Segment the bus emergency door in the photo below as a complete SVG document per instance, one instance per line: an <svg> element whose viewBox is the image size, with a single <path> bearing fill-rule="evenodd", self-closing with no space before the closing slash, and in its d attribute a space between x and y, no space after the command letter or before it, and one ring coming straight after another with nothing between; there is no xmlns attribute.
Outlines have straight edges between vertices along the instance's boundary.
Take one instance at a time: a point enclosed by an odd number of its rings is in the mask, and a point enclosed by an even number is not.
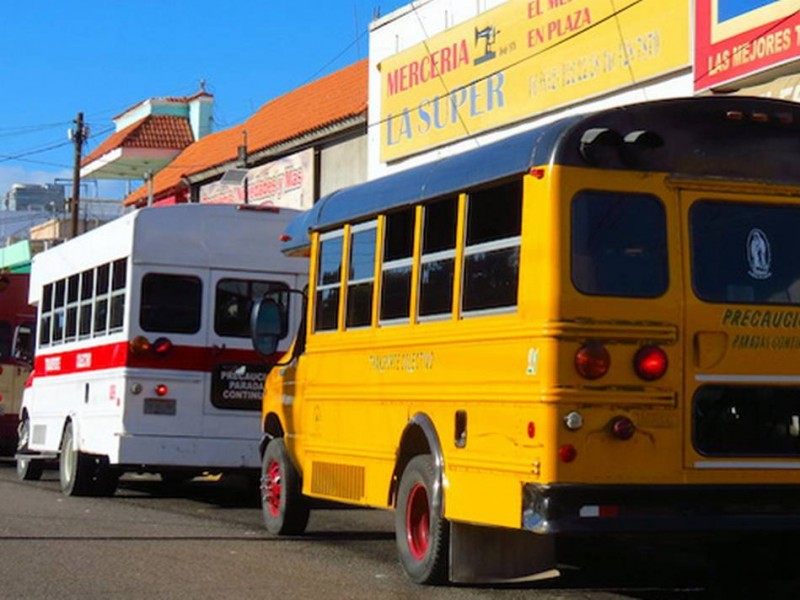
<svg viewBox="0 0 800 600"><path fill-rule="evenodd" d="M250 332L250 316L253 303L268 293L286 293L297 285L297 277L290 274L271 274L256 272L212 270L209 291L208 305L211 309L207 314L208 349L210 366L210 382L204 402L205 426L206 434L229 437L251 437L258 434L258 428L251 431L236 423L240 419L260 415L264 380L269 369L270 360L256 353L253 349ZM289 340L284 340L279 347L284 352Z"/></svg>
<svg viewBox="0 0 800 600"><path fill-rule="evenodd" d="M800 467L800 374L795 356L800 347L800 246L796 241L800 225L800 206L786 195L780 196L726 186L710 187L705 190L680 190L685 236L683 247L686 283L684 409L685 468L690 469L766 469Z"/></svg>

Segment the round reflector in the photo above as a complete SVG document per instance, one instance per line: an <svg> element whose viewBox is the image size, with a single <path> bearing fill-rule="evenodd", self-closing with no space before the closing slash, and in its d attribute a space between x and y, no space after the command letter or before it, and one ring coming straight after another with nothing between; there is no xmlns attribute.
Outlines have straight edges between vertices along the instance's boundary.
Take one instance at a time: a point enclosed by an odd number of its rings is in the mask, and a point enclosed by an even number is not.
<svg viewBox="0 0 800 600"><path fill-rule="evenodd" d="M155 391L158 396L164 396L168 394L169 390L168 391L168 386L164 384L160 384L156 386Z"/></svg>
<svg viewBox="0 0 800 600"><path fill-rule="evenodd" d="M667 356L663 349L657 346L644 346L639 349L635 355L634 360L634 370L641 379L648 381L653 381L659 379L667 372L668 362Z"/></svg>
<svg viewBox="0 0 800 600"><path fill-rule="evenodd" d="M603 345L598 343L588 343L578 349L575 355L575 368L578 374L587 379L593 380L604 376L607 372L610 366L610 355Z"/></svg>
<svg viewBox="0 0 800 600"><path fill-rule="evenodd" d="M628 440L632 438L636 430L635 424L628 417L618 416L612 419L609 424L610 430L614 437L620 440Z"/></svg>
<svg viewBox="0 0 800 600"><path fill-rule="evenodd" d="M577 451L573 445L569 444L565 444L560 447L558 452L559 458L562 462L566 463L570 463L574 461L577 455Z"/></svg>

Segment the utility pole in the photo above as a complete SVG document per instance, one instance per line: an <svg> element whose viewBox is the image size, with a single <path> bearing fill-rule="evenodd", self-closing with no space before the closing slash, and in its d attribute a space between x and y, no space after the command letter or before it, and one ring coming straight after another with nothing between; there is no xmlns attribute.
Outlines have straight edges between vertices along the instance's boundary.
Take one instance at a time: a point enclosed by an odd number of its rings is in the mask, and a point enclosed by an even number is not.
<svg viewBox="0 0 800 600"><path fill-rule="evenodd" d="M70 131L70 136L73 142L74 146L73 184L72 188L71 211L71 237L75 238L78 234L80 191L80 166L82 155L82 148L86 135L86 129L84 125L82 112L78 112L75 121L75 129Z"/></svg>
<svg viewBox="0 0 800 600"><path fill-rule="evenodd" d="M248 167L248 157L247 134L247 130L242 131L243 137L243 144L239 146L238 151L239 155L239 159L246 173L243 182L243 202L245 205L249 204L249 196L248 173L247 175Z"/></svg>

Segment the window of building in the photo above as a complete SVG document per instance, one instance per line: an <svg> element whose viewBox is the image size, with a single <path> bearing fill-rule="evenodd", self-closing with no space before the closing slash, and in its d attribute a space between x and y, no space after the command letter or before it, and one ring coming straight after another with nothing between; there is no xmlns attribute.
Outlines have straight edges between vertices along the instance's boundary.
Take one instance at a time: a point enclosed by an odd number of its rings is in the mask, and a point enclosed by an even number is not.
<svg viewBox="0 0 800 600"><path fill-rule="evenodd" d="M419 317L439 317L452 314L452 302L458 201L458 197L450 197L424 205L423 218L422 247L419 297Z"/></svg>
<svg viewBox="0 0 800 600"><path fill-rule="evenodd" d="M372 317L372 302L374 282L377 230L377 220L351 226L350 256L347 289L346 327L361 327L370 325Z"/></svg>
<svg viewBox="0 0 800 600"><path fill-rule="evenodd" d="M316 287L315 318L315 331L337 330L338 326L338 314L340 298L340 290L343 244L343 229L320 235L320 254Z"/></svg>
<svg viewBox="0 0 800 600"><path fill-rule="evenodd" d="M413 260L414 226L414 207L387 214L384 223L384 245L381 278L380 319L381 323L392 322L407 322L410 314L411 283Z"/></svg>
<svg viewBox="0 0 800 600"><path fill-rule="evenodd" d="M150 273L143 276L141 290L140 324L143 330L152 332L189 334L198 332L201 326L202 286L200 279L194 276L157 273Z"/></svg>
<svg viewBox="0 0 800 600"><path fill-rule="evenodd" d="M471 193L468 197L466 223L462 301L463 312L491 310L517 306L522 212L522 186L520 180Z"/></svg>

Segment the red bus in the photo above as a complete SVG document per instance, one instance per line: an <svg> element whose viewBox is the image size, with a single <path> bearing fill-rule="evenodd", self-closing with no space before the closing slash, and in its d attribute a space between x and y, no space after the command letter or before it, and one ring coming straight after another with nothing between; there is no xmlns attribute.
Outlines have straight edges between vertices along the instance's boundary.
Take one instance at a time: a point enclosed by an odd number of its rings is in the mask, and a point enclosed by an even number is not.
<svg viewBox="0 0 800 600"><path fill-rule="evenodd" d="M24 385L30 373L33 355L35 310L28 302L28 294L29 274L0 274L0 455L12 455L16 452L18 418Z"/></svg>

